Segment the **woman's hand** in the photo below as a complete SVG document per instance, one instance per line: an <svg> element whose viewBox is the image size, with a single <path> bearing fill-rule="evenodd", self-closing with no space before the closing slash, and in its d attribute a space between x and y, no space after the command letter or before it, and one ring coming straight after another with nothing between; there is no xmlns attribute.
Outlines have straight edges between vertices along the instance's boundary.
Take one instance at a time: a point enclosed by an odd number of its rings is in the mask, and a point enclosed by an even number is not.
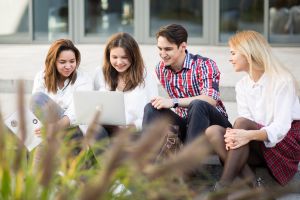
<svg viewBox="0 0 300 200"><path fill-rule="evenodd" d="M128 124L130 125L121 126L117 126L121 129L125 129L132 130L136 130L136 128L135 124Z"/></svg>
<svg viewBox="0 0 300 200"><path fill-rule="evenodd" d="M39 127L34 130L34 134L39 137L41 137L41 127Z"/></svg>
<svg viewBox="0 0 300 200"><path fill-rule="evenodd" d="M249 135L247 130L239 129L232 129L228 128L227 130L226 128L226 132L224 136L225 145L227 150L232 149L236 149L250 142Z"/></svg>
<svg viewBox="0 0 300 200"><path fill-rule="evenodd" d="M57 126L58 127L57 123L49 123L48 125L47 123L47 128L46 133L52 132L50 133L56 133L58 130ZM34 130L34 134L39 137L42 137L42 127L39 127Z"/></svg>

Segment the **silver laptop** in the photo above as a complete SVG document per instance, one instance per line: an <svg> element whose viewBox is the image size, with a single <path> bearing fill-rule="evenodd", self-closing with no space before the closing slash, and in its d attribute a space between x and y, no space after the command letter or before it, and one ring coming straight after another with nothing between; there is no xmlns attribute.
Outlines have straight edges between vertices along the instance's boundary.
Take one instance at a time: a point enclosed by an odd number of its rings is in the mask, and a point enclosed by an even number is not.
<svg viewBox="0 0 300 200"><path fill-rule="evenodd" d="M35 115L27 108L25 109L25 113L26 133L27 133L26 138L24 142L24 144L28 150L29 151L31 151L32 150L42 142L42 138L35 135L35 129L38 128L42 127L42 125L41 123ZM20 138L21 138L21 136L19 130L19 124L20 126L19 117L19 113L20 112L16 111L6 118L4 122L9 129Z"/></svg>
<svg viewBox="0 0 300 200"><path fill-rule="evenodd" d="M81 125L84 124L89 124L92 120L94 116L97 109L100 109L100 116L99 123L105 125L126 125L125 107L124 100L124 95L122 92L110 91L77 91L73 93L75 112L77 124Z"/></svg>

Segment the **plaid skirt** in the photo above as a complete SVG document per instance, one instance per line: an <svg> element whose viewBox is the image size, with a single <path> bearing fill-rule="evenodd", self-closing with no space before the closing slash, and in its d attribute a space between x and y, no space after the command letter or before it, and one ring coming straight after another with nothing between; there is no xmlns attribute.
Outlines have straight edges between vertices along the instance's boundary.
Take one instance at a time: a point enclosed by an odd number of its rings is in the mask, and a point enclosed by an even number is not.
<svg viewBox="0 0 300 200"><path fill-rule="evenodd" d="M265 159L266 163L272 174L278 182L282 185L284 185L288 183L298 171L298 164L300 160L300 120L292 122L291 128L283 140L278 143L273 147L269 148L265 147L264 143L261 143L262 152ZM260 128L263 126L259 125L259 127Z"/></svg>

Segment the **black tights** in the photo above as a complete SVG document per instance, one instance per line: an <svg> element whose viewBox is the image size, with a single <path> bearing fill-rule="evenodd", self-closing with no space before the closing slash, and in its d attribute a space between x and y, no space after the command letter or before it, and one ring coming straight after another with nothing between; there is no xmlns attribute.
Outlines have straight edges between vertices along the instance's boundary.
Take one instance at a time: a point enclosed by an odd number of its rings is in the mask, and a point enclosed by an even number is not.
<svg viewBox="0 0 300 200"><path fill-rule="evenodd" d="M262 165L264 163L263 160L259 145L259 142L253 141L237 149L227 151L225 147L224 136L226 129L222 127L217 125L213 125L206 129L205 133L214 150L218 155L224 164L224 167L220 181L223 184L229 184L238 176L246 180L250 181L250 184L254 183L255 179L255 175L251 168L250 168L249 164L256 166ZM238 118L235 122L233 128L238 129L253 130L257 130L258 128L256 123L250 120L243 118ZM251 148L251 154L249 153Z"/></svg>

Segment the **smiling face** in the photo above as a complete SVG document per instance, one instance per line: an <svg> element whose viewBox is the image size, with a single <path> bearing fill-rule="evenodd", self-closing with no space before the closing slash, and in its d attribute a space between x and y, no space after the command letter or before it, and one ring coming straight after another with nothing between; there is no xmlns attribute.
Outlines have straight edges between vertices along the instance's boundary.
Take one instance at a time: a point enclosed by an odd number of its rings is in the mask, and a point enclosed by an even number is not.
<svg viewBox="0 0 300 200"><path fill-rule="evenodd" d="M131 64L127 55L125 51L122 47L114 47L116 48L112 48L110 52L110 62L113 67L120 73L122 73L126 71L131 65Z"/></svg>
<svg viewBox="0 0 300 200"><path fill-rule="evenodd" d="M159 55L165 64L165 65L173 67L181 67L183 64L185 56L186 43L184 42L182 42L179 46L179 47L174 43L170 43L165 37L159 36L157 40L157 46L159 50Z"/></svg>
<svg viewBox="0 0 300 200"><path fill-rule="evenodd" d="M246 71L244 72L249 72L249 64L245 56L238 52L235 48L231 47L230 48L231 57L229 61L231 62L233 66L235 71L237 72Z"/></svg>
<svg viewBox="0 0 300 200"><path fill-rule="evenodd" d="M59 55L56 61L56 67L60 75L63 80L68 78L76 68L76 63L77 65L75 54L72 50L63 50Z"/></svg>

